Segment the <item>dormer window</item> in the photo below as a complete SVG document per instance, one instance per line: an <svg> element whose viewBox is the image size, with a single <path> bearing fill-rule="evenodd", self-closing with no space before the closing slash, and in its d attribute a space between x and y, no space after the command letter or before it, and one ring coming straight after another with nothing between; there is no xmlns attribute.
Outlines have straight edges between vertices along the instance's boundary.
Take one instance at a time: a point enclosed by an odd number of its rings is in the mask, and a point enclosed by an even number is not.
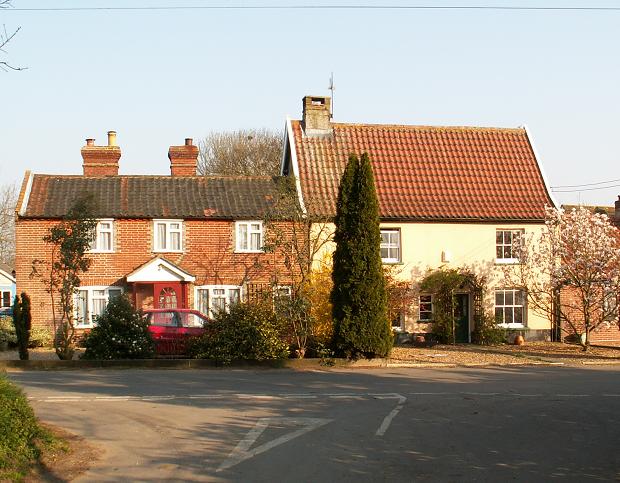
<svg viewBox="0 0 620 483"><path fill-rule="evenodd" d="M114 252L114 221L111 219L104 219L98 221L93 239L91 243L90 251L97 253Z"/></svg>

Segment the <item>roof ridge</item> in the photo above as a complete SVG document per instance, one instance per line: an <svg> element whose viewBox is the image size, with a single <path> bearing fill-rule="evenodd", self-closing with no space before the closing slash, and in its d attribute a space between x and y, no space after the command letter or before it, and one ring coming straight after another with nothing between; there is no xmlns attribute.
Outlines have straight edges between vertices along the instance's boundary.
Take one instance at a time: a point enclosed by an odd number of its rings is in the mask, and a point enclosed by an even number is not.
<svg viewBox="0 0 620 483"><path fill-rule="evenodd" d="M350 127L369 128L394 129L419 130L440 131L463 131L486 132L512 132L525 133L525 127L504 127L482 126L444 126L422 125L400 124L359 123L350 123L332 122L331 125L335 127L344 128ZM301 120L293 120L294 122L301 123Z"/></svg>
<svg viewBox="0 0 620 483"><path fill-rule="evenodd" d="M82 179L118 179L122 178L163 179L245 179L270 180L281 176L277 175L270 176L268 175L257 175L253 176L237 175L205 175L183 176L159 175L137 174L106 176L86 176L78 174L57 174L35 173L32 176L40 177L59 178Z"/></svg>

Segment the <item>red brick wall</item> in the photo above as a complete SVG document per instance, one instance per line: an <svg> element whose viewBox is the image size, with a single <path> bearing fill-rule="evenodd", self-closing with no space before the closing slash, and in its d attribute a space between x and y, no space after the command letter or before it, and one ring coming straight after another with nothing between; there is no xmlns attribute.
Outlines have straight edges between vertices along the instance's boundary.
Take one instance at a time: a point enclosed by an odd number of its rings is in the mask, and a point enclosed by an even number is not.
<svg viewBox="0 0 620 483"><path fill-rule="evenodd" d="M620 346L620 327L617 321L610 321L609 323L603 324L590 333L590 343L594 344ZM566 307L574 307L578 306L578 294L576 290L568 288L561 291L561 303L565 312L567 311L572 321L578 321L577 328L580 334L584 328L583 317L575 310L571 310ZM562 321L561 334L563 341L574 341L576 337L575 331L566 321Z"/></svg>
<svg viewBox="0 0 620 483"><path fill-rule="evenodd" d="M114 220L115 253L91 253L92 264L89 271L81 276L82 286L105 285L125 286L125 276L158 255L163 257L196 277L195 285L243 285L247 283L290 283L291 273L284 263L285 257L280 253L234 253L234 221L188 220L184 221L184 253L153 253L153 220L139 219L135 220ZM48 274L51 247L41 239L57 221L20 219L16 222L16 272L18 293L25 291L32 297L33 325L52 325L50 297L41 279L33 274L33 262L38 258L46 263L39 267L43 278ZM290 236L290 226L281 222L276 229ZM193 288L189 287L189 305L193 308Z"/></svg>

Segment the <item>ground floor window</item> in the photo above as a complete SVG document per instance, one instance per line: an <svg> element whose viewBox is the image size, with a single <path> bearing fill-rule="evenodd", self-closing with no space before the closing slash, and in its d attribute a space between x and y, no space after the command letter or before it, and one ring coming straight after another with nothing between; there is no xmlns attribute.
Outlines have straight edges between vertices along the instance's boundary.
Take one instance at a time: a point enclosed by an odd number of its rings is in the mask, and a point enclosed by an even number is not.
<svg viewBox="0 0 620 483"><path fill-rule="evenodd" d="M433 318L433 304L432 295L420 295L419 300L419 321L424 322L430 322Z"/></svg>
<svg viewBox="0 0 620 483"><path fill-rule="evenodd" d="M214 286L200 286L196 287L194 304L197 310L210 317L214 316L221 311L228 311L231 305L239 303L241 296L241 287L236 286L220 285Z"/></svg>
<svg viewBox="0 0 620 483"><path fill-rule="evenodd" d="M118 287L94 286L89 287L81 287L77 289L74 298L74 322L76 327L81 328L93 327L96 323L97 318L102 314L107 304L111 298L122 295L122 289Z"/></svg>
<svg viewBox="0 0 620 483"><path fill-rule="evenodd" d="M514 289L495 290L495 318L497 323L505 327L512 328L521 327L525 326L525 295L524 290Z"/></svg>
<svg viewBox="0 0 620 483"><path fill-rule="evenodd" d="M12 299L11 295L12 295L10 291L2 291L1 294L0 304L0 308L10 308L12 305Z"/></svg>

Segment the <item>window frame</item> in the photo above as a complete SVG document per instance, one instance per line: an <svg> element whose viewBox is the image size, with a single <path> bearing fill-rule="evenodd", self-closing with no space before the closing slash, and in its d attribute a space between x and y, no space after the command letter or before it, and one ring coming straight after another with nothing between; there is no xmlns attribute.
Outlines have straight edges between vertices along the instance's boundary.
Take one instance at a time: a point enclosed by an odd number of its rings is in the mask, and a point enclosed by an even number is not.
<svg viewBox="0 0 620 483"><path fill-rule="evenodd" d="M97 300L105 300L104 309L110 301L110 291L118 291L121 296L124 292L123 287L117 286L81 286L76 289L73 298L73 315L75 328L81 329L86 328L91 328L96 326L96 320L93 320L94 312L94 307L93 303L95 299L94 294L95 291L104 291L104 298L97 298ZM86 313L85 322L80 323L78 319L79 292L87 292L86 305ZM100 314L96 314L97 317Z"/></svg>
<svg viewBox="0 0 620 483"><path fill-rule="evenodd" d="M184 220L180 219L153 219L153 252L160 253L182 253L184 250ZM179 233L179 249L168 248L172 245L172 233ZM162 248L158 227L160 225L165 225L165 243ZM173 224L178 224L180 228L172 230L170 226Z"/></svg>
<svg viewBox="0 0 620 483"><path fill-rule="evenodd" d="M264 252L264 225L262 220L242 220L238 221L235 221L235 252L240 253L260 253ZM241 246L241 238L239 230L241 226L246 226L247 230L247 247L245 248ZM259 248L257 249L251 248L251 234L259 233ZM254 223L259 225L259 230L252 230L251 227Z"/></svg>
<svg viewBox="0 0 620 483"><path fill-rule="evenodd" d="M421 323L430 323L433 321L434 309L433 294L420 294L418 298L418 321ZM430 304L430 311L426 310L422 311L422 304ZM430 318L422 318L422 312L426 313L430 313ZM423 302L421 297L428 297L431 299L427 302Z"/></svg>
<svg viewBox="0 0 620 483"><path fill-rule="evenodd" d="M225 311L228 312L232 303L240 303L243 294L242 290L242 286L232 285L198 285L194 287L194 309L199 311L208 317L213 318L217 313L213 305L213 301L216 298L213 293L214 290L225 290ZM207 291L207 310L205 311L201 301L202 300L199 296L199 291ZM237 300L231 302L231 291L235 290L237 291Z"/></svg>
<svg viewBox="0 0 620 483"><path fill-rule="evenodd" d="M3 309L11 308L12 306L13 299L13 295L11 290L0 290L0 308ZM8 294L8 305L5 305L4 301L5 297L5 294Z"/></svg>
<svg viewBox="0 0 620 483"><path fill-rule="evenodd" d="M90 253L115 253L115 223L113 218L105 218L103 219L98 219L93 239L91 243L90 249L87 251ZM110 248L108 249L101 248L99 242L99 238L102 233L110 233ZM109 223L110 226L109 230L102 230L101 225L103 223Z"/></svg>
<svg viewBox="0 0 620 483"><path fill-rule="evenodd" d="M387 249L389 255L389 251L395 248L398 250L398 255L396 258L392 257L385 257L381 256L382 263L387 264L394 264L401 263L402 259L402 253L401 232L400 228L380 228L381 241L380 246L380 250ZM393 242L383 243L383 233L397 234L397 244L395 247Z"/></svg>
<svg viewBox="0 0 620 483"><path fill-rule="evenodd" d="M495 263L500 264L516 264L520 263L520 259L517 257L498 257L497 252L499 247L502 247L502 256L506 247L510 247L511 253L509 254L514 255L513 251L514 239L515 233L522 237L525 233L525 229L521 228L496 228L495 233ZM505 243L505 233L510 231L511 235L511 240L510 245ZM502 242L499 244L497 240L499 232L502 232Z"/></svg>
<svg viewBox="0 0 620 483"><path fill-rule="evenodd" d="M511 329L519 329L527 327L527 295L525 290L520 288L498 288L494 290L494 315L496 323L499 327ZM514 308L518 307L522 308L522 323L514 323ZM505 323L505 308L513 308L513 322ZM504 305L497 305L497 298L498 292L504 292ZM505 304L506 292L512 292L513 304ZM497 309L502 307L502 322L498 322ZM517 292L521 294L521 305L515 303Z"/></svg>

